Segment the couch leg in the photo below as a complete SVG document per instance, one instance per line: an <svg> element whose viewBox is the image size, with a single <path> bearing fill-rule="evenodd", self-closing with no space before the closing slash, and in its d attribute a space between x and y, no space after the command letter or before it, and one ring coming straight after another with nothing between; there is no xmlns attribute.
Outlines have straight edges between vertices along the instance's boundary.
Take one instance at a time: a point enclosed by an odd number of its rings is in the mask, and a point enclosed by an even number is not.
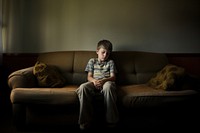
<svg viewBox="0 0 200 133"><path fill-rule="evenodd" d="M14 104L12 105L13 119L13 123L17 130L21 130L20 131L25 129L26 125L25 127L26 119L26 114L25 105L19 104Z"/></svg>

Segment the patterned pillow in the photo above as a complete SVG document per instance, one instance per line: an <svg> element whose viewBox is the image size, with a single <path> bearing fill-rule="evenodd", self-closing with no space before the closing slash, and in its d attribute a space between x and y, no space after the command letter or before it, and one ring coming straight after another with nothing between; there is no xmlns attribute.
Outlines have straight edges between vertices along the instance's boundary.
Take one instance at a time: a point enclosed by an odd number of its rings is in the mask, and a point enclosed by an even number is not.
<svg viewBox="0 0 200 133"><path fill-rule="evenodd" d="M184 77L185 73L185 69L181 67L176 66L176 65L169 64L167 65L160 71L147 82L147 85L156 89L169 90L171 90L178 89L176 88L179 83L181 83L178 81L182 81L180 79Z"/></svg>
<svg viewBox="0 0 200 133"><path fill-rule="evenodd" d="M33 70L33 74L37 77L38 85L42 87L60 87L64 86L65 82L65 79L55 66L51 66L41 62L37 61L35 65Z"/></svg>

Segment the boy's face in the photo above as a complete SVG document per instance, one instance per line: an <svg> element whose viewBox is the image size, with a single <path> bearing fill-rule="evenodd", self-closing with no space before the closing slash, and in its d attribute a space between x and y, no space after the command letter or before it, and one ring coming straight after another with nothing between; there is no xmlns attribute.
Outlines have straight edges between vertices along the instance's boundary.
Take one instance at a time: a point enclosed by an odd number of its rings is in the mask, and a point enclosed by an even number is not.
<svg viewBox="0 0 200 133"><path fill-rule="evenodd" d="M111 53L107 50L103 48L101 48L96 51L96 52L98 56L98 58L100 61L104 61L107 60L110 54Z"/></svg>

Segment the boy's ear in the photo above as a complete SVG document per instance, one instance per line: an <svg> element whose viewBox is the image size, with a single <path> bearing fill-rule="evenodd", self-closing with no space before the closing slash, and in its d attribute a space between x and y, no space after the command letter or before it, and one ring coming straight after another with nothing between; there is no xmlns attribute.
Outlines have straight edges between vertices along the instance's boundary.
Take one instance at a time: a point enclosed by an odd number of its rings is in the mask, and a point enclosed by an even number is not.
<svg viewBox="0 0 200 133"><path fill-rule="evenodd" d="M100 50L96 50L97 55L98 53L98 51Z"/></svg>

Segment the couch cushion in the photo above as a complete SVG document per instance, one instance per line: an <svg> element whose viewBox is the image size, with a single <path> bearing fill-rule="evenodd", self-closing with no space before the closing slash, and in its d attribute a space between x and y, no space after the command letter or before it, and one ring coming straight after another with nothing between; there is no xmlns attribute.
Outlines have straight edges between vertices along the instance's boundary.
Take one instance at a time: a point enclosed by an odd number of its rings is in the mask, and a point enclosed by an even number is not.
<svg viewBox="0 0 200 133"><path fill-rule="evenodd" d="M44 87L60 87L64 86L65 83L65 79L60 72L55 66L51 66L39 61L37 61L33 69L33 74L37 77L38 83L39 86Z"/></svg>
<svg viewBox="0 0 200 133"><path fill-rule="evenodd" d="M126 51L113 51L112 55L111 53L111 58L115 61L116 67L118 71L117 77L117 81L116 83L120 85L142 84L146 83L152 76L165 66L168 62L167 58L165 54L156 53L146 52Z"/></svg>
<svg viewBox="0 0 200 133"><path fill-rule="evenodd" d="M165 54L157 53L146 52L126 51L113 51L110 57L115 61L116 67L118 71L116 83L120 85L137 84L146 83L152 76L153 75L165 66L168 62L168 60ZM70 84L79 85L82 83L87 81L87 73L84 71L88 61L91 58L97 57L96 52L94 51L62 51L56 52L58 51L54 52L49 52L40 54L37 60L45 63L49 65L53 65L59 68L65 78L67 83Z"/></svg>
<svg viewBox="0 0 200 133"><path fill-rule="evenodd" d="M160 71L148 81L147 85L156 89L167 90L174 90L178 88L181 88L179 87L175 87L180 84L178 84L180 80L185 74L185 69L181 67L176 66L176 65L169 64L167 65Z"/></svg>
<svg viewBox="0 0 200 133"><path fill-rule="evenodd" d="M70 85L69 86L65 86L61 88L17 88L12 90L11 93L10 97L13 104L19 104L17 103L26 104L50 104L57 105L74 104L78 104L79 102L77 95L75 91L76 90L78 86L74 86Z"/></svg>
<svg viewBox="0 0 200 133"><path fill-rule="evenodd" d="M140 84L138 85L134 85L120 86L118 89L119 101L121 105L128 108L141 107L148 107L163 106L169 103L174 103L186 100L189 98L190 98L197 94L198 93L194 90L190 90L172 91L167 91L159 89L156 89L152 88L145 84Z"/></svg>

